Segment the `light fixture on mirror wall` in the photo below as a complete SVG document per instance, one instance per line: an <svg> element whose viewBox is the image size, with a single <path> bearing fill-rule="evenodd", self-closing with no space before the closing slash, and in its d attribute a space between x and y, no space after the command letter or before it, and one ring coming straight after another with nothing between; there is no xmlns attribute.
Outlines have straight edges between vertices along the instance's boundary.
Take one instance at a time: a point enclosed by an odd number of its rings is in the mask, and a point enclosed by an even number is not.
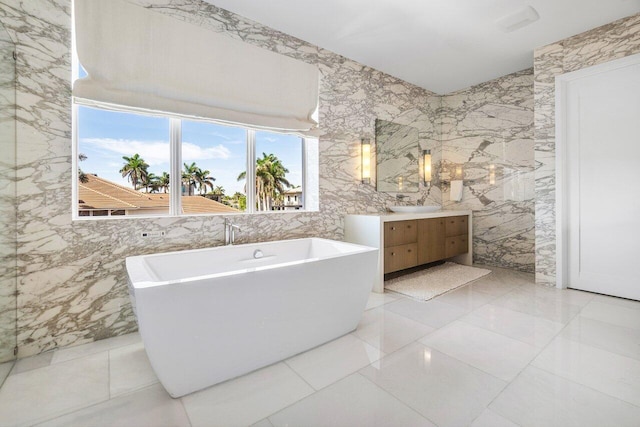
<svg viewBox="0 0 640 427"><path fill-rule="evenodd" d="M495 185L496 172L495 171L495 166L494 164L490 164L489 167L489 184L491 185Z"/></svg>
<svg viewBox="0 0 640 427"><path fill-rule="evenodd" d="M431 185L432 177L432 167L431 150L425 149L423 152L423 167L424 184L427 188Z"/></svg>
<svg viewBox="0 0 640 427"><path fill-rule="evenodd" d="M361 141L361 179L363 184L369 184L371 177L371 144L369 138L363 138Z"/></svg>
<svg viewBox="0 0 640 427"><path fill-rule="evenodd" d="M404 180L403 176L399 176L398 179L398 192L400 192L404 191Z"/></svg>

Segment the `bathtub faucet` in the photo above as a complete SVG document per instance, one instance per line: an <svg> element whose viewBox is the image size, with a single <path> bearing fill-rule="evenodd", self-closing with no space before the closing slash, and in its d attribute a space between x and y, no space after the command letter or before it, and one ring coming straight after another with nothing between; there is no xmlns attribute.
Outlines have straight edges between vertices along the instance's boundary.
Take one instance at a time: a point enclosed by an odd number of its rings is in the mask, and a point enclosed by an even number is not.
<svg viewBox="0 0 640 427"><path fill-rule="evenodd" d="M239 233L241 230L239 226L235 225L227 218L225 218L224 225L224 245L233 245L235 241L235 235L236 229Z"/></svg>

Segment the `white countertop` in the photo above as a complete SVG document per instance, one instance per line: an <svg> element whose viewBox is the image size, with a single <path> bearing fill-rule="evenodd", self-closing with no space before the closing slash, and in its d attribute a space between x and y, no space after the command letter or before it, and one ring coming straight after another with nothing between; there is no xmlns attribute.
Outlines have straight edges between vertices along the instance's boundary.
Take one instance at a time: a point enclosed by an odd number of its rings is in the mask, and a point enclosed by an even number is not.
<svg viewBox="0 0 640 427"><path fill-rule="evenodd" d="M370 214L348 215L350 216L373 217L379 217L381 222L399 221L406 220L422 219L444 217L466 215L472 215L472 210L440 210L435 212L423 213L396 213L374 214Z"/></svg>

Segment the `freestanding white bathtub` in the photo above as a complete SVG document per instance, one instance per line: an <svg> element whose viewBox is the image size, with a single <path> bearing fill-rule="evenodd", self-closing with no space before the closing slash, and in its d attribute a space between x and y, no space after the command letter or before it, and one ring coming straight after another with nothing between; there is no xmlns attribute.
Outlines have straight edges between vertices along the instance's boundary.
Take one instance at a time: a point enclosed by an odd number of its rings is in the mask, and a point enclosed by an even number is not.
<svg viewBox="0 0 640 427"><path fill-rule="evenodd" d="M179 397L279 361L341 336L355 329L364 310L376 271L378 249L358 245L315 238L240 245L130 257L126 259L132 303L147 354L160 381L172 397Z"/></svg>

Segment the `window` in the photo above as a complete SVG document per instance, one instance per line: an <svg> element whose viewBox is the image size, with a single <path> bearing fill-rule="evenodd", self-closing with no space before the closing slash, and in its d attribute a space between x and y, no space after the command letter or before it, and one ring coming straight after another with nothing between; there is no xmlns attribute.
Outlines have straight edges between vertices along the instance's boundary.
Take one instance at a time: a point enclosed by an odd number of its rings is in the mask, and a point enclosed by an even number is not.
<svg viewBox="0 0 640 427"><path fill-rule="evenodd" d="M166 116L101 108L76 104L74 117L76 146L75 167L77 174L76 184L77 218L165 215L221 214L300 210L314 206L305 206L307 171L314 171L317 175L317 165L305 166L307 148L317 151L317 142L294 135L282 134L223 125L208 121L173 118ZM309 158L317 159L317 152Z"/></svg>

